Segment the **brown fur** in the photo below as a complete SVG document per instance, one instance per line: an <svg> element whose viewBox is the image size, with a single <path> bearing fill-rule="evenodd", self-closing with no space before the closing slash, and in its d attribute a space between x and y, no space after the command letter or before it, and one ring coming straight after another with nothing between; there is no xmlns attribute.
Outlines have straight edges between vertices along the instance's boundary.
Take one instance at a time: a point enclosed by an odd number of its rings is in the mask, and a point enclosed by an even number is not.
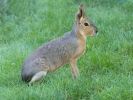
<svg viewBox="0 0 133 100"><path fill-rule="evenodd" d="M76 15L76 18L73 27L71 31L65 34L61 37L53 40L41 46L34 51L28 56L23 65L22 72L22 79L24 82L28 82L32 83L37 81L41 79L43 75L44 74L55 71L56 70L63 65L67 63L70 63L71 68L73 77L76 78L79 76L79 72L76 63L78 58L82 56L84 53L86 49L86 36L90 35L91 36L96 36L98 32L98 30L96 26L87 18L85 13L84 6L81 4Z"/></svg>

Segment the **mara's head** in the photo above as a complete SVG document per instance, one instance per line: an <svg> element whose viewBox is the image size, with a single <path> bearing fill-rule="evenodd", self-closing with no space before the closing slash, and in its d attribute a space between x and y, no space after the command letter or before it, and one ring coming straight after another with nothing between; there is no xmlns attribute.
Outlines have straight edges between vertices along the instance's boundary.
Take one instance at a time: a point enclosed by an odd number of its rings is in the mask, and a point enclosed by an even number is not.
<svg viewBox="0 0 133 100"><path fill-rule="evenodd" d="M78 31L85 35L85 36L90 35L90 36L94 36L98 35L98 31L97 27L93 24L91 20L88 20L90 19L86 17L85 10L83 5L82 3L79 7L78 11L76 15L76 24Z"/></svg>

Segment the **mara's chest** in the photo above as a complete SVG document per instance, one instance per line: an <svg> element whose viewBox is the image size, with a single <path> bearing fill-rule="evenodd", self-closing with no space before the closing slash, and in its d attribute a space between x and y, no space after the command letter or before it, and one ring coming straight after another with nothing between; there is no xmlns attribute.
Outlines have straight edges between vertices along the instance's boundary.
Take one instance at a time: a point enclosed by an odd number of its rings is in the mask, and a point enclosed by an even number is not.
<svg viewBox="0 0 133 100"><path fill-rule="evenodd" d="M79 40L78 43L78 47L76 51L75 52L74 58L78 58L82 56L84 53L86 49L86 43L82 41Z"/></svg>

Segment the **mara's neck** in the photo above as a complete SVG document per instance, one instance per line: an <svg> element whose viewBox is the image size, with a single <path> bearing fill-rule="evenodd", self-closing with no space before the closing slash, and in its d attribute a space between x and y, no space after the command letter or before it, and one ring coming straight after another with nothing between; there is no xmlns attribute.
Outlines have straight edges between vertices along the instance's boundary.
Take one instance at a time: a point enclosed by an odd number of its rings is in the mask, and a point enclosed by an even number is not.
<svg viewBox="0 0 133 100"><path fill-rule="evenodd" d="M72 29L70 34L75 37L83 41L84 42L86 42L86 37L83 32L84 31L80 31L76 23L76 21L75 21Z"/></svg>
<svg viewBox="0 0 133 100"><path fill-rule="evenodd" d="M72 29L70 33L72 36L77 37L77 29L76 20L73 25Z"/></svg>

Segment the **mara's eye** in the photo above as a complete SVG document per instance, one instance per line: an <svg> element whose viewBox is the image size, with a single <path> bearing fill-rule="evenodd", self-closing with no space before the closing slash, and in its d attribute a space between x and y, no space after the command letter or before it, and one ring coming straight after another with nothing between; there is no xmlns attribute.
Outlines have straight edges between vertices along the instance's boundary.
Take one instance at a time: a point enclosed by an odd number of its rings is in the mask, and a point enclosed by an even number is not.
<svg viewBox="0 0 133 100"><path fill-rule="evenodd" d="M89 26L89 24L88 23L84 23L85 26Z"/></svg>

